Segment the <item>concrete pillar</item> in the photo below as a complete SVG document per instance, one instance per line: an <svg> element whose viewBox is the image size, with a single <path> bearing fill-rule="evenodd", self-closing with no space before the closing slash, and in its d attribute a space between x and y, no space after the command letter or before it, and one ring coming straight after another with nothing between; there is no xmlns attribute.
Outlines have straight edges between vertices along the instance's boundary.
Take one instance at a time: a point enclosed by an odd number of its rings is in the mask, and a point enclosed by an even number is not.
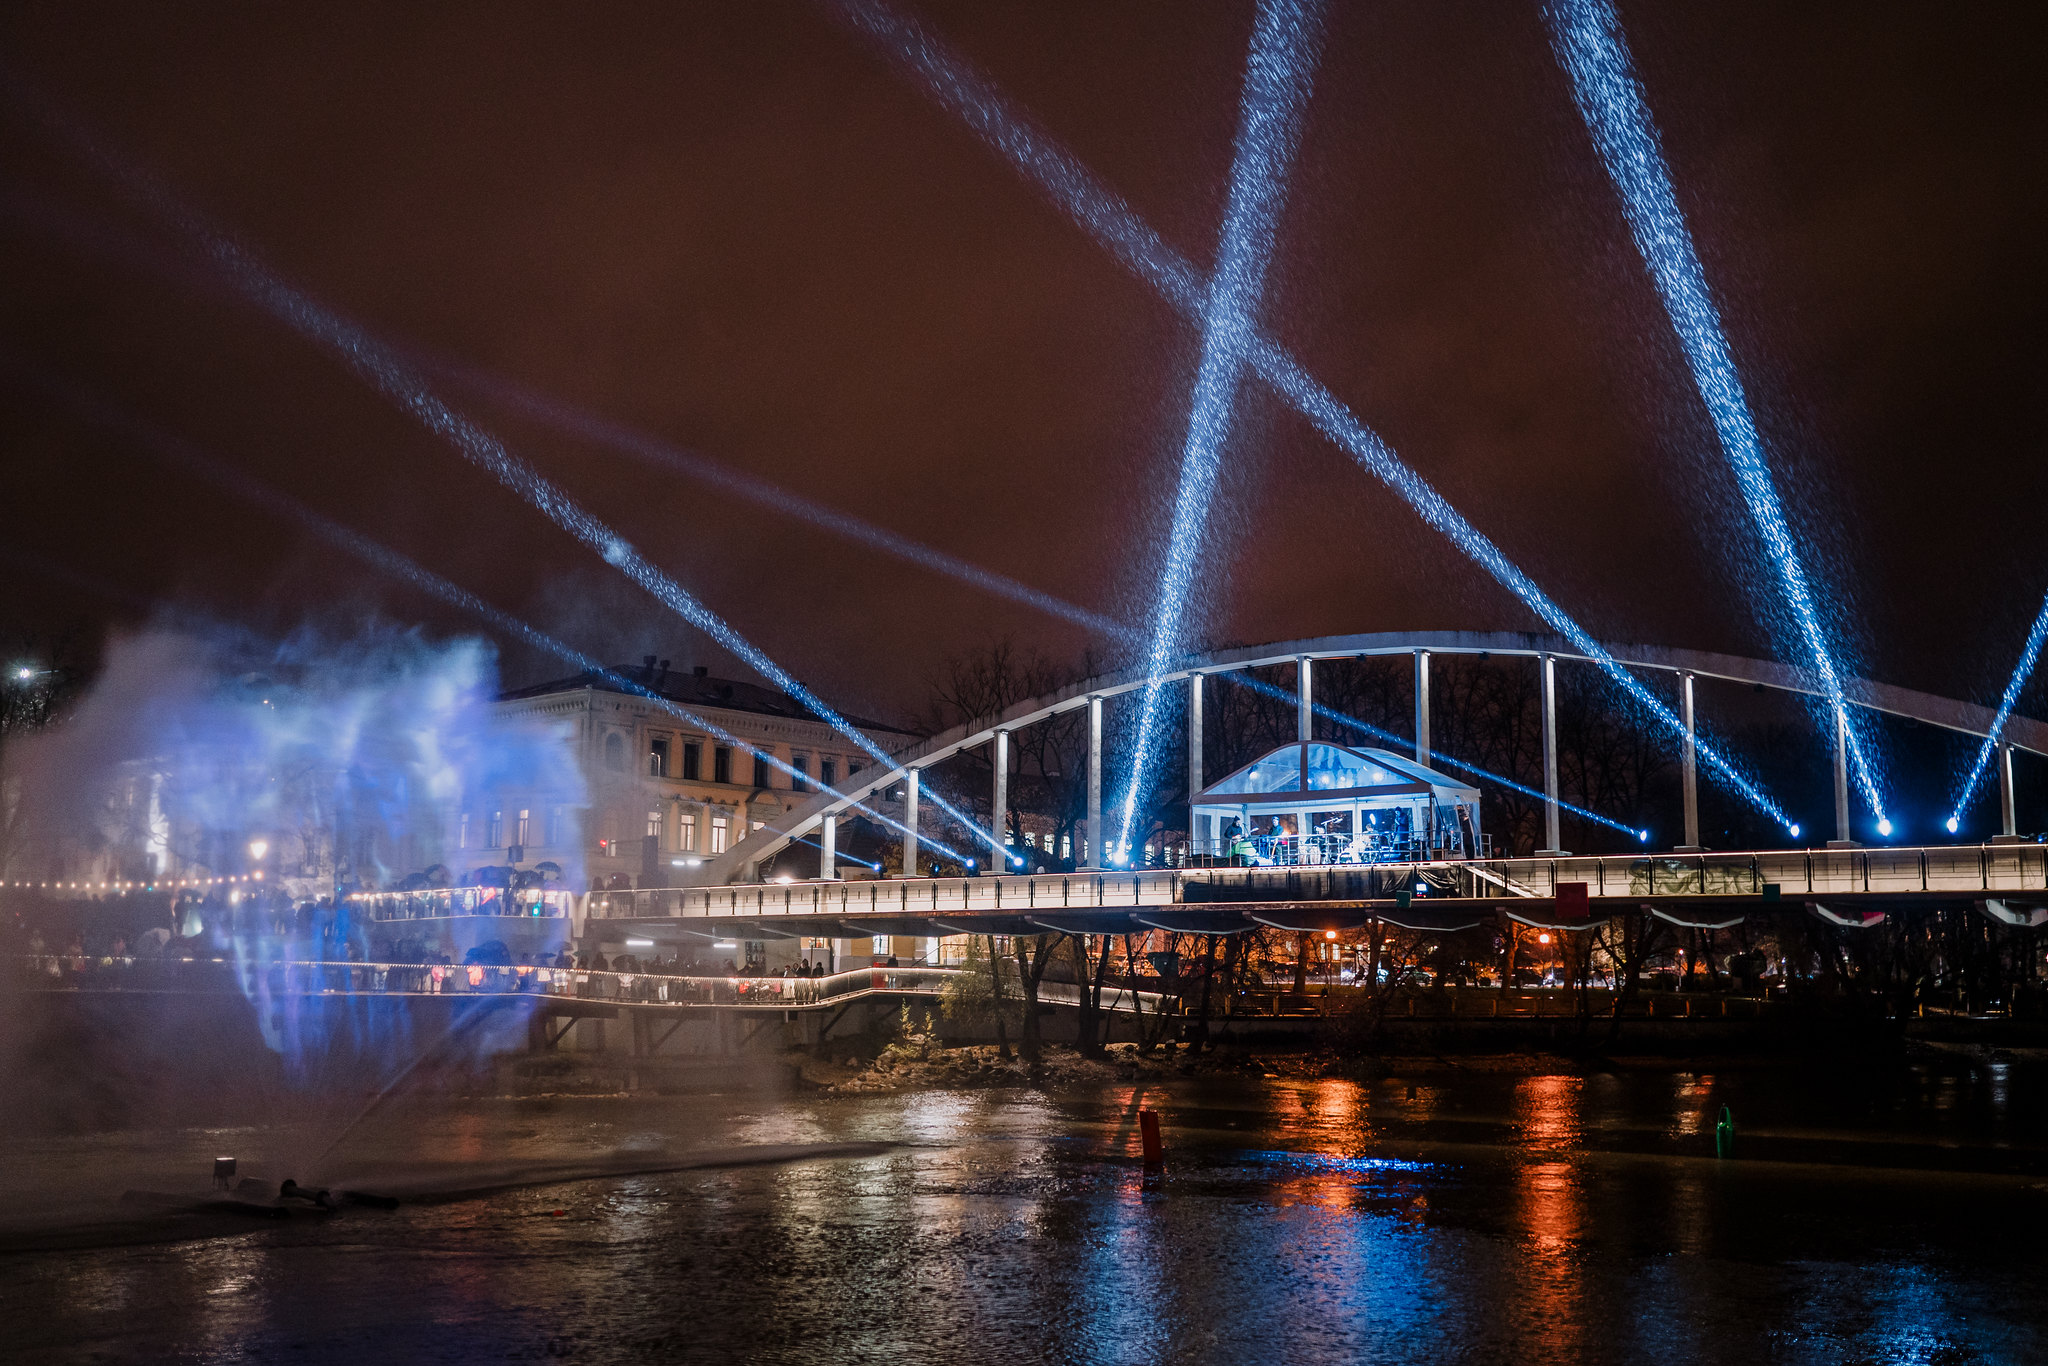
<svg viewBox="0 0 2048 1366"><path fill-rule="evenodd" d="M1213 852L1204 847L1205 832L1199 830L1193 804L1204 785L1203 743L1203 718L1204 686L1202 673L1190 673L1187 727L1188 764L1187 777L1190 806L1188 828L1190 851Z"/></svg>
<svg viewBox="0 0 2048 1366"><path fill-rule="evenodd" d="M1007 797L1009 758L1009 732L998 729L992 742L993 787L991 830L997 845L991 855L991 869L998 873L1011 872L1007 850Z"/></svg>
<svg viewBox="0 0 2048 1366"><path fill-rule="evenodd" d="M1426 765L1431 762L1430 706L1430 655L1428 651L1416 650L1414 663L1415 749L1414 756L1417 762Z"/></svg>
<svg viewBox="0 0 2048 1366"><path fill-rule="evenodd" d="M1307 656L1297 658L1297 737L1300 748L1300 791L1309 791L1309 747L1313 729L1312 662Z"/></svg>
<svg viewBox="0 0 2048 1366"><path fill-rule="evenodd" d="M1087 702L1088 722L1086 792L1087 807L1086 824L1086 860L1078 866L1094 869L1105 867L1102 855L1103 826L1102 805L1102 697L1090 697Z"/></svg>
<svg viewBox="0 0 2048 1366"><path fill-rule="evenodd" d="M1695 852L1701 848L1698 805L1695 704L1695 676L1684 672L1681 676L1681 715L1684 727L1681 773L1682 780L1684 849Z"/></svg>
<svg viewBox="0 0 2048 1366"><path fill-rule="evenodd" d="M2002 834L2007 837L2017 837L2016 809L2012 761L2012 747L2010 743L2001 741L1998 746L1998 763L2000 783Z"/></svg>
<svg viewBox="0 0 2048 1366"><path fill-rule="evenodd" d="M819 843L821 848L821 866L819 876L823 879L836 879L836 831L837 819L835 815L828 815L822 818Z"/></svg>
<svg viewBox="0 0 2048 1366"><path fill-rule="evenodd" d="M907 830L903 842L902 872L906 876L917 876L920 853L918 832L921 777L919 770L909 767L904 773L904 796L905 810L903 823Z"/></svg>
<svg viewBox="0 0 2048 1366"><path fill-rule="evenodd" d="M1561 838L1556 722L1555 657L1546 654L1539 656L1540 701L1545 802L1545 848L1537 852L1546 855L1562 855Z"/></svg>
<svg viewBox="0 0 2048 1366"><path fill-rule="evenodd" d="M1831 846L1850 847L1854 845L1850 822L1847 724L1846 707L1837 707L1836 712L1834 759L1834 799L1836 823L1836 838L1829 842Z"/></svg>

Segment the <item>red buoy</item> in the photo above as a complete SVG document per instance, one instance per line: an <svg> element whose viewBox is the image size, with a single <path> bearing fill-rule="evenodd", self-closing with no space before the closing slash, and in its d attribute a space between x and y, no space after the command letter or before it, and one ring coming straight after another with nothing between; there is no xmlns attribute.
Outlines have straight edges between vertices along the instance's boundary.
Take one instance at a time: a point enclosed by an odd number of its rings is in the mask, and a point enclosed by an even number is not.
<svg viewBox="0 0 2048 1366"><path fill-rule="evenodd" d="M1163 1147L1158 1113L1148 1109L1140 1109L1139 1117L1144 1162L1150 1167L1163 1164Z"/></svg>

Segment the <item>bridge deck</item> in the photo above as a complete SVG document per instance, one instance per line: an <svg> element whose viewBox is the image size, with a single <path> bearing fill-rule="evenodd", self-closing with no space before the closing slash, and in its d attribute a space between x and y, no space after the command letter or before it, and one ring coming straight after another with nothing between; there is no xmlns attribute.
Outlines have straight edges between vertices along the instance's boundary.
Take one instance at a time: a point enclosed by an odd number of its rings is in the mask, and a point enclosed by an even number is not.
<svg viewBox="0 0 2048 1366"><path fill-rule="evenodd" d="M762 936L987 933L1134 933L1149 929L1222 933L1263 924L1296 931L1339 928L1377 918L1419 929L1450 929L1496 912L1543 924L1572 918L1569 904L1583 894L1591 918L1642 905L1688 923L1717 923L1780 902L1877 911L1996 898L2024 905L2048 904L2048 846L2033 843L1845 850L1792 850L1625 857L1563 857L1393 864L1197 868L977 877L808 882L610 892L590 897L591 924L664 925L693 934ZM1569 907L1558 909L1561 887Z"/></svg>

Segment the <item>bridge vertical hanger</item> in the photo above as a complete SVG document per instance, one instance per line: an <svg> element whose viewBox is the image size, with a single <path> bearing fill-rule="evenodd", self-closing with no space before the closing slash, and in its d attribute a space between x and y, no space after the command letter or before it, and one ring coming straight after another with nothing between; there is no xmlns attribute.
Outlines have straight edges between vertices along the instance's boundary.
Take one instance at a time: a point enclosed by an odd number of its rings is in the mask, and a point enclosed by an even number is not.
<svg viewBox="0 0 2048 1366"><path fill-rule="evenodd" d="M1102 811L1102 741L1103 699L1099 696L1090 696L1087 701L1088 726L1086 788L1086 859L1077 866L1099 870L1106 865L1102 855L1103 822Z"/></svg>
<svg viewBox="0 0 2048 1366"><path fill-rule="evenodd" d="M920 770L908 766L904 771L904 824L902 876L917 877L920 851L918 834L919 824Z"/></svg>
<svg viewBox="0 0 2048 1366"><path fill-rule="evenodd" d="M1998 746L1998 763L2000 782L2002 837L2011 840L2018 839L2012 760L2012 747L2009 742L2001 741Z"/></svg>
<svg viewBox="0 0 2048 1366"><path fill-rule="evenodd" d="M1188 830L1189 853L1209 851L1211 833L1197 828L1199 823L1193 804L1204 787L1203 736L1203 673L1193 670L1189 676L1189 692L1187 722L1187 787L1190 804Z"/></svg>
<svg viewBox="0 0 2048 1366"><path fill-rule="evenodd" d="M1431 758L1430 715L1430 652L1418 649L1414 657L1414 705L1415 717L1414 732L1415 740L1414 757L1417 762L1427 766Z"/></svg>
<svg viewBox="0 0 2048 1366"><path fill-rule="evenodd" d="M822 818L820 834L820 855L821 863L819 878L826 880L836 879L836 841L837 815L827 815Z"/></svg>
<svg viewBox="0 0 2048 1366"><path fill-rule="evenodd" d="M1008 845L1007 820L1009 753L1009 734L1007 730L997 729L991 747L993 776L992 781L991 829L996 845L993 855L993 871L1000 874L1010 872Z"/></svg>
<svg viewBox="0 0 2048 1366"><path fill-rule="evenodd" d="M1562 856L1559 796L1555 680L1555 657L1546 653L1539 656L1540 700L1545 802L1545 848L1536 852L1544 856Z"/></svg>
<svg viewBox="0 0 2048 1366"><path fill-rule="evenodd" d="M1836 826L1836 838L1828 842L1829 847L1855 848L1850 821L1848 757L1847 748L1848 727L1846 707L1837 707L1834 752L1834 795Z"/></svg>
<svg viewBox="0 0 2048 1366"><path fill-rule="evenodd" d="M1695 702L1695 675L1685 671L1681 675L1681 716L1684 730L1681 767L1683 807L1684 852L1700 852L1703 848L1700 837L1698 803Z"/></svg>
<svg viewBox="0 0 2048 1366"><path fill-rule="evenodd" d="M1312 668L1310 658L1304 655L1297 658L1297 739L1300 749L1300 790L1306 794L1309 789L1310 757L1309 750L1313 727ZM1298 833L1305 835L1308 831L1304 829Z"/></svg>

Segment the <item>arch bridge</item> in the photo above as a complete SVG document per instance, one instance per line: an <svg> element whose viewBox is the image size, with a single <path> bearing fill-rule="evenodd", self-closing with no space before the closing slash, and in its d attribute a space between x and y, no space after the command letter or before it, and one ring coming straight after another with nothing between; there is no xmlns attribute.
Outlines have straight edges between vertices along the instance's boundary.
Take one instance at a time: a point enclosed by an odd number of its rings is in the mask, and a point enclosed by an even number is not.
<svg viewBox="0 0 2048 1366"><path fill-rule="evenodd" d="M1147 671L1130 669L1099 676L960 725L898 755L892 767L875 766L795 807L702 866L686 881L695 887L757 884L759 867L793 841L816 833L821 849L821 880L833 880L836 868L837 817L900 783L904 787L906 827L918 829L919 773L970 748L994 746L991 828L1000 832L1007 823L1007 750L1011 734L1070 712L1085 709L1088 724L1084 871L1105 872L1102 802L1103 707L1106 700L1145 688ZM1306 745L1312 737L1314 664L1320 661L1412 656L1416 680L1413 748L1419 764L1431 760L1428 674L1433 655L1528 657L1537 664L1541 703L1546 855L1560 855L1556 716L1556 665L1591 660L1560 637L1533 633L1439 631L1322 637L1227 649L1186 657L1163 681L1188 684L1189 793L1202 790L1202 679L1267 666L1297 664L1298 739ZM1824 691L1809 672L1780 662L1660 646L1618 643L1606 647L1613 658L1633 670L1674 676L1682 734L1683 852L1699 849L1694 681L1703 678L1816 697ZM1858 678L1849 680L1844 691L1849 704L1982 738L1991 735L1997 715L1991 708ZM2003 840L2017 839L2011 761L2014 748L2048 756L2048 724L2014 715L1997 737ZM1847 738L1838 724L1833 749L1836 832L1830 847L1851 847ZM919 867L917 838L905 836L905 873Z"/></svg>

